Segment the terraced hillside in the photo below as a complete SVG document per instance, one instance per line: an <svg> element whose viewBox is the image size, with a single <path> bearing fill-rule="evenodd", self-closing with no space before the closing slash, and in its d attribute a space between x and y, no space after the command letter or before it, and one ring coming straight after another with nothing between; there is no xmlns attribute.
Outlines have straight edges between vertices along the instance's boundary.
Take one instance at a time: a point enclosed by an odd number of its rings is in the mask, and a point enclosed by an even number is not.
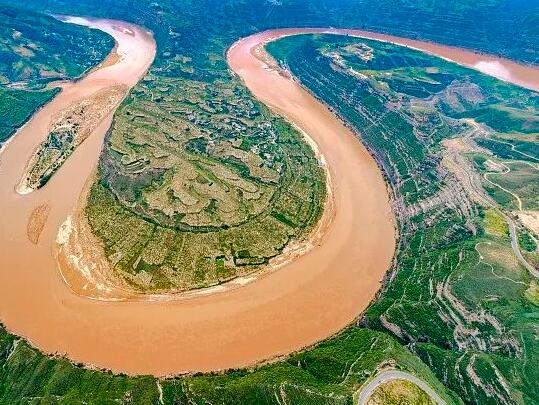
<svg viewBox="0 0 539 405"><path fill-rule="evenodd" d="M2 22L0 29L0 145L12 135L14 131L24 123L34 111L54 96L58 89L45 89L46 84L55 80L74 79L103 60L114 45L113 39L103 33L78 26L65 24L52 17L21 9L2 5L0 9L0 18Z"/></svg>
<svg viewBox="0 0 539 405"><path fill-rule="evenodd" d="M213 285L260 268L281 252L291 241L307 237L322 212L325 196L325 182L318 160L301 135L288 124L272 115L259 103L253 100L238 80L225 77L215 78L212 84L181 77L169 78L148 75L120 109L109 135L100 164L99 178L92 188L86 211L91 227L104 243L105 252L117 274L137 289L145 291L174 289L179 290ZM179 59L170 67L187 76L192 74L188 58Z"/></svg>
<svg viewBox="0 0 539 405"><path fill-rule="evenodd" d="M295 36L269 44L268 50L308 88L355 128L383 169L394 191L394 206L399 215L401 233L400 250L391 278L382 295L367 311L360 323L365 327L388 331L409 345L437 374L440 379L470 403L510 403L538 398L537 369L533 366L539 354L535 319L539 314L536 299L537 280L528 273L525 262L519 262L518 252L512 250L510 225L516 223L516 232L526 235L528 255L537 260L537 229L515 220L522 212L535 212L535 177L539 173L536 118L539 111L539 95L416 51L378 42L334 36Z"/></svg>

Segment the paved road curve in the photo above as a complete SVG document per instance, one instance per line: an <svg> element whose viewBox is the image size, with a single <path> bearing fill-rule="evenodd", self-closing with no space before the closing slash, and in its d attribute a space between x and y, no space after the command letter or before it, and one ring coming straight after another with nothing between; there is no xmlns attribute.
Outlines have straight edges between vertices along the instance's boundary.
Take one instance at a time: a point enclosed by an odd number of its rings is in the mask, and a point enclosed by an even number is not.
<svg viewBox="0 0 539 405"><path fill-rule="evenodd" d="M358 405L366 405L368 400L373 393L380 385L393 380L405 380L413 383L428 394L434 402L435 402L439 405L445 405L446 403L432 388L423 381L410 373L396 370L388 370L380 373L361 390L358 400Z"/></svg>

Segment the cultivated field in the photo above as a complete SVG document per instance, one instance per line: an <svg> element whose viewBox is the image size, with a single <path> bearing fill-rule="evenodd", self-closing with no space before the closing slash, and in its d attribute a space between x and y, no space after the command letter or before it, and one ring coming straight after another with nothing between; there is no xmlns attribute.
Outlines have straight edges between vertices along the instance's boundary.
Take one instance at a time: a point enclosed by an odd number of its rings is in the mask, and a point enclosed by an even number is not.
<svg viewBox="0 0 539 405"><path fill-rule="evenodd" d="M138 291L183 290L211 286L254 271L263 267L292 241L308 237L322 212L326 190L323 170L313 151L300 134L282 119L272 116L266 108L252 99L237 79L217 79L211 84L183 78L156 78L150 74L138 85L120 108L106 142L105 150L101 159L98 179L92 187L86 210L89 222L95 234L103 241L105 252L116 274ZM188 60L180 58L176 63L176 69L190 72Z"/></svg>

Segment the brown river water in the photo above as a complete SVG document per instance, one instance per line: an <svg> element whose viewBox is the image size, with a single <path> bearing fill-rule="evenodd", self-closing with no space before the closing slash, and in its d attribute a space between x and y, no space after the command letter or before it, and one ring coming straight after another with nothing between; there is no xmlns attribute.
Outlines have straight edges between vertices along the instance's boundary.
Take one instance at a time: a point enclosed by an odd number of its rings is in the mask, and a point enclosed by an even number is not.
<svg viewBox="0 0 539 405"><path fill-rule="evenodd" d="M242 285L168 299L115 301L93 299L77 294L64 282L53 254L59 227L74 210L82 190L95 169L104 136L111 122L110 115L74 153L44 188L26 195L16 194L15 187L33 150L46 135L50 117L73 102L103 88L117 84L134 85L146 71L155 56L155 43L150 35L138 27L118 21L75 19L77 23L90 24L113 35L117 42L117 55L82 80L64 86L64 90L21 128L0 157L0 319L10 331L22 336L45 352L63 354L75 361L132 374L152 374L160 376L192 371L209 371L249 365L286 354L317 342L338 331L355 319L373 299L392 260L396 234L386 186L377 165L357 138L323 105L293 80L269 67L260 45L282 36L306 32L328 32L324 30L299 29L268 31L240 40L227 53L230 68L243 79L255 96L302 129L323 156L331 179L332 192L331 217L321 241L301 256ZM483 70L519 84L539 89L539 70L508 61L448 47L351 30L330 30L404 44ZM28 220L34 209L46 204L51 208L37 246L30 242L26 233Z"/></svg>

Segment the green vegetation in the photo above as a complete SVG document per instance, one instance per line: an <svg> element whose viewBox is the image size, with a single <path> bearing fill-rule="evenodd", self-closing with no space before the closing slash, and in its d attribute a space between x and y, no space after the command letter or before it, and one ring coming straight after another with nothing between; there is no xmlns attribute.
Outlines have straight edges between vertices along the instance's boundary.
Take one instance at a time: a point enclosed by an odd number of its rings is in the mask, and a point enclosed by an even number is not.
<svg viewBox="0 0 539 405"><path fill-rule="evenodd" d="M58 90L40 91L34 91L14 89L9 88L0 85L0 146L21 126L25 123L32 114L40 107L54 97Z"/></svg>
<svg viewBox="0 0 539 405"><path fill-rule="evenodd" d="M308 37L284 39L270 47L273 54L286 63L301 81L359 131L393 186L401 229L401 248L395 265L396 275L361 320L360 325L287 360L257 369L160 381L150 378L130 378L78 368L61 359L47 358L22 341L12 350L15 338L3 331L0 348L0 403L159 403L159 386L165 403L227 404L236 403L352 403L352 392L381 364L388 362L417 374L443 394L444 390L426 367L404 345L422 358L449 390L455 403L536 403L539 396L537 321L539 314L538 286L517 263L499 219L469 195L484 188L505 209L517 209L514 197L480 177L509 159L514 170L537 163L537 95L411 50L348 38ZM457 1L365 0L202 1L52 0L12 0L13 4L41 10L125 19L141 24L154 31L160 52L151 71L119 111L101 163L101 177L92 190L89 207L105 207L104 213L90 212L94 227L108 246L107 253L140 251L161 240L168 248L179 245L188 225L180 208L168 217L161 209L164 196L147 200L151 192L173 190L174 167L198 164L195 179L188 179L199 199L207 202L209 227L224 224L221 210L197 189L214 172L204 169L211 163L235 172L238 178L275 196L289 178L279 173L274 183L252 173L259 147L267 147L276 158L291 150L304 150L297 134L265 111L227 71L223 52L236 38L275 26L333 26L356 27L472 48L532 63L539 61L539 9L536 2L500 0ZM152 247L148 252L161 252L137 269L159 275L152 288L171 286L160 275L175 251ZM253 135L258 124L268 122L273 141L251 143L251 136L227 136L218 125L234 122L238 113L238 129ZM141 234L129 233L124 248L98 224L104 214L119 224L132 224ZM292 228L295 219L286 212L264 209L265 216L296 237L307 231ZM194 278L204 284L227 278L225 257L214 256L215 268ZM464 156L443 145L443 139L462 140L470 152ZM118 270L137 275L135 255L117 262ZM511 192L533 196L533 190L511 177ZM244 219L260 211L259 199L241 211ZM174 163L154 171L147 169L161 158ZM237 260L253 257L250 249L234 251ZM147 170L132 183L123 179L138 169ZM230 122L212 120L213 114L220 114L223 105ZM185 128L200 129L201 135L191 136ZM122 131L123 124L137 130L132 135ZM175 134L180 148L170 151ZM127 202L136 203L134 210L124 208ZM189 232L197 238L210 232ZM118 164L118 174L115 178L112 164ZM243 200L238 197L231 202L240 206ZM174 202L175 193L163 193ZM289 138L290 146L276 141ZM204 134L206 123L214 132ZM204 259L194 250L190 257ZM315 191L314 178L307 190ZM249 118L251 106L258 112ZM155 156L147 142L159 151ZM235 225L242 219L226 219ZM462 178L471 180L465 189ZM350 66L362 74L351 74Z"/></svg>
<svg viewBox="0 0 539 405"><path fill-rule="evenodd" d="M253 371L233 371L223 375L190 377L162 382L165 403L180 403L190 401L198 403L230 404L234 403L249 404L280 404L284 403L299 404L351 404L353 395L370 376L382 365L396 365L400 368L415 373L439 391L449 404L455 403L454 399L448 395L426 367L406 350L395 340L382 333L355 329L346 330L335 338L329 340L306 352L291 356L287 361L261 367Z"/></svg>
<svg viewBox="0 0 539 405"><path fill-rule="evenodd" d="M114 40L108 35L102 32L75 25L63 23L52 17L30 11L3 5L0 9L0 17L2 21L0 28L0 84L20 88L39 88L50 81L77 78L103 60L114 44Z"/></svg>
<svg viewBox="0 0 539 405"><path fill-rule="evenodd" d="M531 235L530 232L524 230L524 231L519 234L519 243L522 249L528 252L533 252L538 249L537 248L537 244Z"/></svg>
<svg viewBox="0 0 539 405"><path fill-rule="evenodd" d="M2 22L0 26L0 146L40 107L48 101L57 93L58 89L45 90L45 85L53 80L77 78L87 70L99 63L108 53L115 43L111 37L101 32L74 25L63 23L52 17L29 11L3 5L0 8L0 18Z"/></svg>
<svg viewBox="0 0 539 405"><path fill-rule="evenodd" d="M525 294L526 298L533 304L539 307L539 287L537 283L538 282L532 282L529 287Z"/></svg>
<svg viewBox="0 0 539 405"><path fill-rule="evenodd" d="M516 202L516 209L539 211L539 164L535 165L525 161L517 161L507 162L502 163L505 169L503 172L490 172L486 178L496 187L504 191L512 196L512 207ZM505 204L505 199L499 202L503 207ZM496 199L495 194L493 197Z"/></svg>
<svg viewBox="0 0 539 405"><path fill-rule="evenodd" d="M19 403L30 404L46 403L63 404L101 403L158 404L162 395L162 404L280 404L284 402L298 404L351 404L355 392L380 364L393 365L417 375L439 391L449 405L455 403L424 364L400 345L396 340L383 333L365 330L350 329L306 352L295 355L284 362L263 366L255 370L240 370L218 375L206 375L160 380L149 377L134 378L105 372L82 369L61 358L50 358L29 347L27 343L0 330L0 403L13 404Z"/></svg>
<svg viewBox="0 0 539 405"><path fill-rule="evenodd" d="M200 0L196 2L189 0L137 0L102 0L97 2L92 0L1 0L22 7L76 15L87 15L126 19L143 24L155 32L160 46L162 59L174 59L177 55L190 57L198 64L213 59L222 62L220 48L231 43L230 39L239 37L269 28L307 26L359 28L475 49L483 52L501 55L527 63L537 63L539 59L539 4L534 0L406 0L272 0L264 1Z"/></svg>
<svg viewBox="0 0 539 405"><path fill-rule="evenodd" d="M370 405L434 405L435 403L426 393L413 383L405 380L392 380L381 385L375 390L369 398L367 404Z"/></svg>
<svg viewBox="0 0 539 405"><path fill-rule="evenodd" d="M534 302L536 288L512 251L506 221L498 210L489 207L496 204L481 186L495 180L500 181L505 165L512 170L505 174L503 186L521 194L525 202L537 198L528 179L535 174L533 165L538 156L533 151L537 142L525 128L530 116L538 114L538 94L493 79L472 71L412 50L372 41L324 35L320 36L305 35L286 38L268 45L269 51L307 87L353 126L376 158L393 187L399 216L402 248L398 254L395 280L387 285L381 297L367 310L362 323L371 328L390 331L409 344L447 386L459 393L464 401L472 403L507 403L532 401L539 393L537 368L529 366L539 359L535 325L539 310L527 303ZM485 140L508 139L530 143L527 155L497 156L494 148L486 148ZM485 110L500 111L511 105L512 122L508 123L505 115L485 114ZM486 179L480 175L487 171L501 173Z"/></svg>
<svg viewBox="0 0 539 405"><path fill-rule="evenodd" d="M211 286L258 269L280 253L291 240L304 238L308 235L322 212L325 196L324 175L313 152L296 130L253 100L238 80L229 78L216 69L213 74L223 76L210 84L189 79L148 76L138 85L118 111L101 159L99 178L92 188L86 210L91 227L104 242L106 255L119 275L134 287L144 291L173 289L178 290ZM179 70L184 66L182 60L176 63Z"/></svg>
<svg viewBox="0 0 539 405"><path fill-rule="evenodd" d="M40 146L32 163L27 178L29 188L38 188L44 186L53 174L60 166L65 159L74 151L76 142L74 132L68 128L62 129L52 131L43 142Z"/></svg>
<svg viewBox="0 0 539 405"><path fill-rule="evenodd" d="M65 359L43 355L23 340L7 333L4 329L0 327L0 404L69 404L98 403L102 404L117 403L129 403L146 404L157 403L158 395L154 378L144 377L133 378L125 376L113 375L109 372L93 371L77 367Z"/></svg>
<svg viewBox="0 0 539 405"><path fill-rule="evenodd" d="M485 211L484 218L484 227L486 232L493 235L498 236L507 236L509 233L508 226L505 220L501 214L497 210L493 209L489 209Z"/></svg>

